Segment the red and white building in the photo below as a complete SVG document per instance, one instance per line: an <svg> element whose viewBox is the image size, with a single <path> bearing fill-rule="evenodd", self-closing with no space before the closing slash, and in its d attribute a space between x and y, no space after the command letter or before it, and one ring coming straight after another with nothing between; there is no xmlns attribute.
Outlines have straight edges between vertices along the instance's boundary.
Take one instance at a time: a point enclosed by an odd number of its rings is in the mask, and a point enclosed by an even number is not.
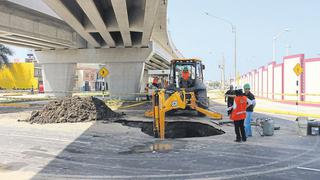
<svg viewBox="0 0 320 180"><path fill-rule="evenodd" d="M250 83L252 92L258 97L286 102L296 102L297 100L312 104L320 104L320 57L316 58L305 58L305 54L298 54L284 57L282 63L278 64L275 62L271 62L267 65L251 71L241 76L240 84ZM303 71L298 77L292 69L299 63L303 69Z"/></svg>

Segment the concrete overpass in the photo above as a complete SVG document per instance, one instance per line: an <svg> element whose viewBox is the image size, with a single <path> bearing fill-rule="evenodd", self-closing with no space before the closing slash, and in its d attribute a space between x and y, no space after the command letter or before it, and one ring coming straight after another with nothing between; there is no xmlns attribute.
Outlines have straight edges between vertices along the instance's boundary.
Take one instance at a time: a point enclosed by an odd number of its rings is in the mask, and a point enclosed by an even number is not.
<svg viewBox="0 0 320 180"><path fill-rule="evenodd" d="M167 33L167 0L160 0L42 0L44 1L36 0L27 1L19 0L7 0L0 2L0 14L2 18L0 24L0 42L5 43L32 48L36 50L36 55L39 62L43 67L43 74L45 91L50 92L57 96L63 96L70 95L75 81L74 75L77 63L101 63L105 64L110 73L107 79L109 86L110 93L114 95L132 99L145 85L148 69L168 69L169 60L180 55L173 46Z"/></svg>

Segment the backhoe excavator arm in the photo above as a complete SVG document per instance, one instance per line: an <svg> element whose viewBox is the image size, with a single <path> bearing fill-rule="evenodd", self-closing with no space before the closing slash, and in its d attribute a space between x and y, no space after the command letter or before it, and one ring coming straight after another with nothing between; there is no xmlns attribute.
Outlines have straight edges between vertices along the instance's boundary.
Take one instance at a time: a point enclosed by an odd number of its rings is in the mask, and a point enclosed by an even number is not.
<svg viewBox="0 0 320 180"><path fill-rule="evenodd" d="M166 99L166 95L165 90L158 90L154 92L153 97L153 109L150 111L145 112L145 116L154 118L153 124L154 136L157 138L164 139L165 137L165 115L168 111L176 109L186 109L187 106L213 119L219 120L222 119L222 115L219 113L202 108L197 105L197 100L195 96L194 92L185 92L185 90L177 91L168 94L172 94ZM188 95L188 99L186 98Z"/></svg>
<svg viewBox="0 0 320 180"><path fill-rule="evenodd" d="M171 110L176 109L185 109L186 107L186 100L185 91L181 91L181 92L177 91L170 95L170 96L167 100L165 97L165 90L159 90L154 93L153 98L153 114L154 120L153 124L154 130L154 136L156 137L160 137L160 139L164 139L165 137L165 113Z"/></svg>

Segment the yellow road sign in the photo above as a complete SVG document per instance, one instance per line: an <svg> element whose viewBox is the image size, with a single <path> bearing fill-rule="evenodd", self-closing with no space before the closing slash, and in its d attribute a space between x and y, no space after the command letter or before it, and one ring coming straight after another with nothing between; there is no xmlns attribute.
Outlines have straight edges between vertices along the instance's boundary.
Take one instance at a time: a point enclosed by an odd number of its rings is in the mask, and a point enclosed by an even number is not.
<svg viewBox="0 0 320 180"><path fill-rule="evenodd" d="M303 69L300 64L300 63L297 63L293 69L293 70L298 77L303 71Z"/></svg>
<svg viewBox="0 0 320 180"><path fill-rule="evenodd" d="M105 77L109 74L109 71L104 67L102 67L99 71L100 76L104 78Z"/></svg>

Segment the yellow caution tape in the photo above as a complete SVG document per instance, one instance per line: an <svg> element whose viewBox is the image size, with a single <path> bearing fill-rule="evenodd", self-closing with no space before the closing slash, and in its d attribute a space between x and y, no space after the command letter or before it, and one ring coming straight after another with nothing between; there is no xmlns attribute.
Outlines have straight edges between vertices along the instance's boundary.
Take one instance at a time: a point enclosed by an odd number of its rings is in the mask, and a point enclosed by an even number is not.
<svg viewBox="0 0 320 180"><path fill-rule="evenodd" d="M130 105L119 107L119 109L124 109L138 106L144 104L148 102L151 102L149 101L143 101L145 102L141 102Z"/></svg>

